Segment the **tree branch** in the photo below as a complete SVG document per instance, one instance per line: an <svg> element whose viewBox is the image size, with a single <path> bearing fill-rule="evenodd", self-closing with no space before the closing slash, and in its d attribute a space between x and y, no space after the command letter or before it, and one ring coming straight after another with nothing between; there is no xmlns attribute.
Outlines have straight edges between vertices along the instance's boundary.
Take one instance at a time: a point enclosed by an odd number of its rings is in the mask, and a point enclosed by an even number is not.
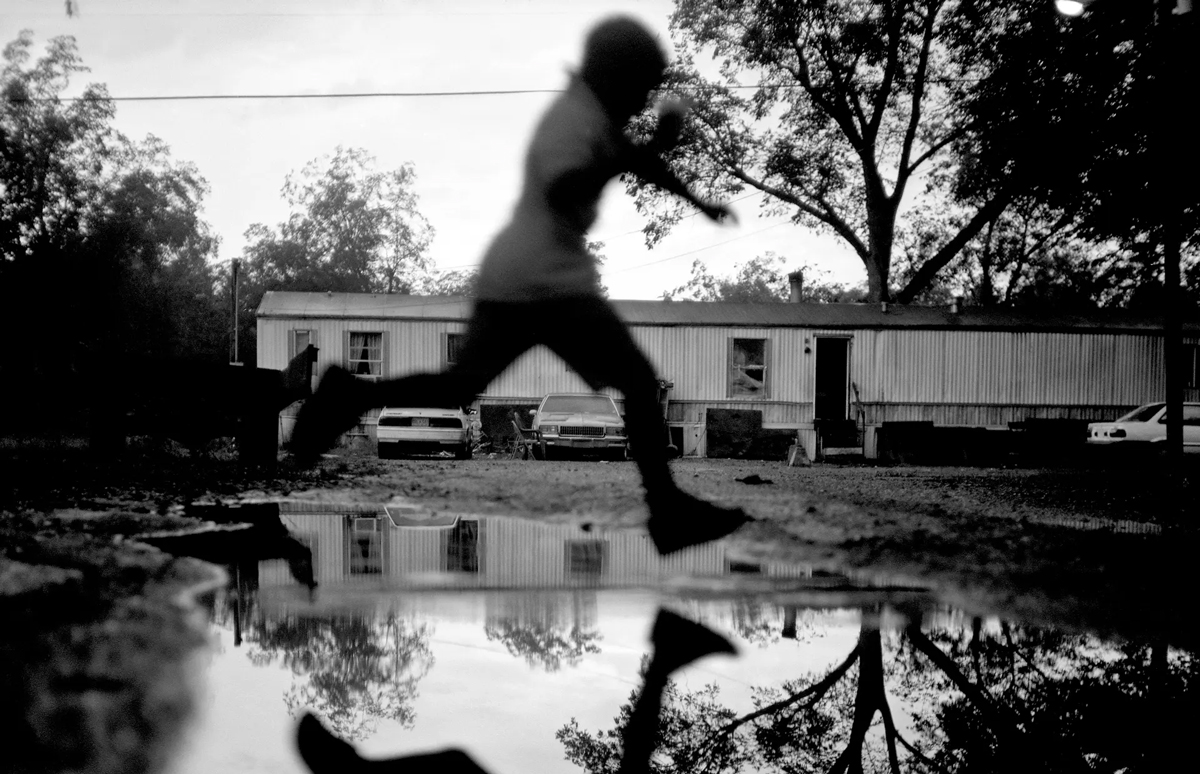
<svg viewBox="0 0 1200 774"><path fill-rule="evenodd" d="M976 122L970 121L949 132L941 139L933 143L920 155L904 169L906 175L910 176L923 164L944 148L967 134L974 126Z"/></svg>
<svg viewBox="0 0 1200 774"><path fill-rule="evenodd" d="M886 695L881 692L879 699L879 708L885 728L885 736L891 769L894 774L901 774L900 765L896 745L898 734Z"/></svg>
<svg viewBox="0 0 1200 774"><path fill-rule="evenodd" d="M872 106L872 116L869 123L869 132L872 137L877 136L882 120L883 115L887 108L887 102L894 82L898 64L900 42L903 23L903 10L897 12L895 8L889 4L888 8L892 13L888 26L888 40L887 63L880 87L876 93Z"/></svg>
<svg viewBox="0 0 1200 774"><path fill-rule="evenodd" d="M1025 742L1025 735L1020 731L1017 719L998 705L981 689L970 681L961 671L951 658L933 644L920 630L917 625L909 625L906 630L906 634L917 649L934 663L968 699L980 712L994 731L1006 741L1020 745Z"/></svg>
<svg viewBox="0 0 1200 774"><path fill-rule="evenodd" d="M734 177L750 186L785 202L826 224L851 245L859 256L865 261L869 255L868 249L849 225L828 205L817 197L812 197L817 200L823 207L816 207L786 191L757 179L739 168L729 171Z"/></svg>
<svg viewBox="0 0 1200 774"><path fill-rule="evenodd" d="M812 80L810 68L801 43L798 39L793 45L793 51L797 58L798 67L792 74L799 80L802 87L815 104L835 121L857 153L863 146L863 138L854 122L854 118L848 107L824 97L823 89L818 89ZM831 78L833 73L831 67Z"/></svg>
<svg viewBox="0 0 1200 774"><path fill-rule="evenodd" d="M974 236L978 234L988 222L999 216L1012 200L1012 196L1006 192L1001 192L988 201L963 228L933 256L920 267L903 290L896 295L896 302L901 304L910 303L917 293L930 285L938 272L948 264Z"/></svg>
<svg viewBox="0 0 1200 774"><path fill-rule="evenodd" d="M910 115L903 142L898 169L897 180L893 195L896 200L901 199L913 166L910 167L909 162L922 114L922 105L928 72L929 55L932 43L936 17L941 7L941 3L928 9L923 31L922 42L917 68L913 78Z"/></svg>
<svg viewBox="0 0 1200 774"><path fill-rule="evenodd" d="M902 746L907 750L923 764L930 769L938 769L937 762L927 756L901 735L897 732L895 736Z"/></svg>
<svg viewBox="0 0 1200 774"><path fill-rule="evenodd" d="M742 726L759 718L779 711L794 705L809 697L814 699L807 706L813 706L842 678L860 654L860 649L857 644L844 661L819 682L790 697L760 708L755 711L734 720L718 731L718 736L727 737Z"/></svg>

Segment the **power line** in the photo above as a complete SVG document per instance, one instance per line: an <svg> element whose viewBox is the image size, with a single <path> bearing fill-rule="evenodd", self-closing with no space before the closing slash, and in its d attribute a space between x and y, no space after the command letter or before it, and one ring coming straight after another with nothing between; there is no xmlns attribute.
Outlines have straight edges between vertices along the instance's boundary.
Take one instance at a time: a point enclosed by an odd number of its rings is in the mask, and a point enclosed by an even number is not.
<svg viewBox="0 0 1200 774"><path fill-rule="evenodd" d="M14 103L31 102L154 102L177 101L258 100L352 99L423 97L444 97L483 96L562 93L563 89L512 89L506 90L417 91L395 92L367 92L318 94L308 93L256 94L218 94L119 96L31 97L11 99Z"/></svg>
<svg viewBox="0 0 1200 774"><path fill-rule="evenodd" d="M501 96L536 94L556 94L564 92L563 88L543 89L452 90L440 91L399 91L332 93L281 93L114 96L46 97L29 97L9 98L13 103L72 102L157 102L182 101L269 100L356 99L395 98ZM686 93L716 91L722 90L739 91L763 89L775 89L789 91L803 89L799 84L753 84L745 85L723 86L719 85L683 88L677 90ZM937 79L927 79L926 83L977 82L983 78L941 78Z"/></svg>
<svg viewBox="0 0 1200 774"><path fill-rule="evenodd" d="M771 229L790 224L785 222L779 222L766 227L719 242L659 259L632 266L601 273L603 277L640 269L666 262L724 245L759 234Z"/></svg>
<svg viewBox="0 0 1200 774"><path fill-rule="evenodd" d="M638 228L607 237L598 241L602 241L606 244L613 240L625 237L630 235L644 233L644 228ZM750 193L723 203L726 205L734 204L756 196L766 197L766 194L756 191ZM703 213L697 210L682 216L678 220L683 220L693 218Z"/></svg>
<svg viewBox="0 0 1200 774"><path fill-rule="evenodd" d="M645 233L641 227L614 235L596 239L606 245L614 240L635 234ZM756 191L723 203L727 205L734 204L758 196L766 199L767 194ZM471 263L469 264L459 264L442 267L438 267L440 271L455 271L464 269L477 268L478 263ZM665 261L677 256L670 257L656 260L646 264L640 264L636 266L626 267L616 271L618 272L631 270ZM703 214L697 210L681 217L680 220L688 219ZM733 238L738 239L754 234L748 234ZM680 254L685 256L690 253ZM765 228L772 228L772 225ZM603 235L597 235L598 238ZM702 250L708 248L699 248Z"/></svg>

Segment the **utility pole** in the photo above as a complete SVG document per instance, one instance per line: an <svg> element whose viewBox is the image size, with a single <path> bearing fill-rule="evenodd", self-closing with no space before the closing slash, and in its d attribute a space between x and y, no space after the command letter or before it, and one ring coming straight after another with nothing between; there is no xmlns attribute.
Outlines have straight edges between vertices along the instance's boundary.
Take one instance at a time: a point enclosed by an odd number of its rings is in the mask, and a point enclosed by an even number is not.
<svg viewBox="0 0 1200 774"><path fill-rule="evenodd" d="M1180 108L1196 87L1185 75L1194 52L1196 21L1192 0L1151 0L1149 6L1153 12L1153 51L1155 102L1149 136L1151 147L1151 195L1158 210L1158 239L1162 247L1164 293L1162 315L1167 472L1174 510L1167 519L1177 527L1181 524L1184 491L1183 450L1183 403L1185 380L1183 356L1183 298L1180 267L1186 185L1192 185L1194 181L1181 178L1178 154L1196 154L1195 142ZM1059 11L1067 16L1079 16L1096 0L1055 0Z"/></svg>
<svg viewBox="0 0 1200 774"><path fill-rule="evenodd" d="M1183 53L1188 42L1185 31L1190 29L1193 21L1190 0L1156 0L1155 15L1156 74L1159 80L1156 101L1158 111L1156 131L1152 138L1158 154L1157 164L1158 204L1161 215L1160 237L1163 251L1164 273L1164 376L1166 392L1166 441L1171 475L1177 477L1182 474L1183 454L1183 417L1184 377L1182 335L1181 244L1183 237L1184 183L1178 171L1178 145L1184 144L1183 153L1195 152L1185 144L1194 141L1185 130L1186 122L1177 107L1188 90L1184 74L1185 58L1194 52Z"/></svg>
<svg viewBox="0 0 1200 774"><path fill-rule="evenodd" d="M232 363L236 364L240 364L239 352L239 287L240 259L235 258L232 262L232 314L233 336Z"/></svg>

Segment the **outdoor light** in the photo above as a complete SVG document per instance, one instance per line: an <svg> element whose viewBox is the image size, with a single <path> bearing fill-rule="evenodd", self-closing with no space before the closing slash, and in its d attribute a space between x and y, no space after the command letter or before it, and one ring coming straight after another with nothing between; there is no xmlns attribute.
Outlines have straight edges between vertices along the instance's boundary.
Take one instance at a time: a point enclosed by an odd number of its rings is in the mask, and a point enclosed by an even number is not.
<svg viewBox="0 0 1200 774"><path fill-rule="evenodd" d="M1076 17L1082 15L1088 3L1084 0L1056 0L1055 4L1058 12L1066 16Z"/></svg>
<svg viewBox="0 0 1200 774"><path fill-rule="evenodd" d="M1066 16L1075 17L1082 15L1087 8L1095 0L1055 0L1055 5L1058 12ZM1193 0L1175 0L1170 12L1174 15L1182 15L1191 12L1193 7ZM1164 0L1157 0L1157 2L1164 2Z"/></svg>

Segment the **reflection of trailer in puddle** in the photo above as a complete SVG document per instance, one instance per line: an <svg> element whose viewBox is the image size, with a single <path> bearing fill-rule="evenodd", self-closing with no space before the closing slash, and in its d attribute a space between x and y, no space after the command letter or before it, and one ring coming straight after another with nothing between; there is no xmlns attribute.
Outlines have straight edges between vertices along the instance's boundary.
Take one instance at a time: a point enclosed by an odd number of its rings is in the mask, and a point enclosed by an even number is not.
<svg viewBox="0 0 1200 774"><path fill-rule="evenodd" d="M407 506L347 506L281 502L281 516L291 532L313 550L317 579L322 583L374 578L403 584L506 588L628 587L659 584L668 579L681 576L793 579L813 578L810 566L748 563L731 559L723 543L705 544L662 558L642 530L589 531L572 524L544 524L525 519L425 511Z"/></svg>

